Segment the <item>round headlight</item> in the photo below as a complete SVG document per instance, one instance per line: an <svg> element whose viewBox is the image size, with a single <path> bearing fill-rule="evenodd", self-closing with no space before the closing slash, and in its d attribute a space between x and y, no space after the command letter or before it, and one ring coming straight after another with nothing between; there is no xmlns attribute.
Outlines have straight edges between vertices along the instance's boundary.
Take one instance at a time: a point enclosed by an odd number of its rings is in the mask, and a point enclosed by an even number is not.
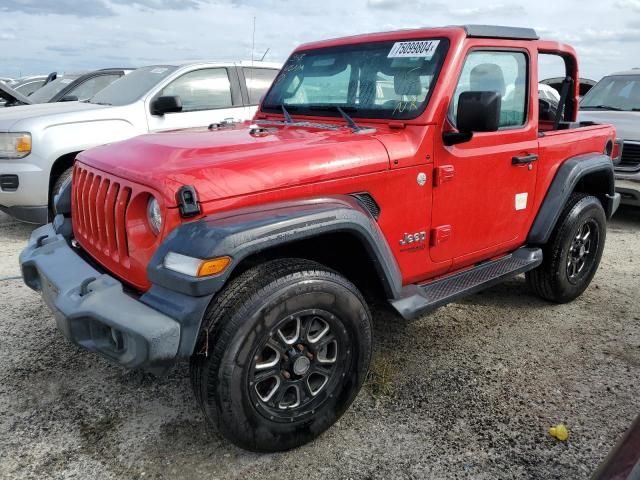
<svg viewBox="0 0 640 480"><path fill-rule="evenodd" d="M162 216L161 211L159 205L157 201L154 197L150 197L148 202L147 209L147 215L149 224L151 228L156 235L160 232L162 225Z"/></svg>

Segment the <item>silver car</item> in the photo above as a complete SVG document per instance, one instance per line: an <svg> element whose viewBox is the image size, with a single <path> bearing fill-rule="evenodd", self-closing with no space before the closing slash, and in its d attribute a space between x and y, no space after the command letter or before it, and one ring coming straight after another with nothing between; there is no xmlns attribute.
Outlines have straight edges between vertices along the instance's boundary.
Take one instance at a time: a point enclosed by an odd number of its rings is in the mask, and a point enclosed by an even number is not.
<svg viewBox="0 0 640 480"><path fill-rule="evenodd" d="M640 70L630 70L613 74L603 78L585 95L580 104L580 120L611 124L615 126L618 135L624 142L621 162L615 166L616 178L616 191L621 194L623 203L640 207Z"/></svg>
<svg viewBox="0 0 640 480"><path fill-rule="evenodd" d="M205 126L228 119L239 121L252 119L260 99L279 71L280 64L258 62L236 63L199 62L184 64L167 64L140 68L117 80L85 102L48 103L1 109L0 114L0 209L20 220L36 223L47 223L53 198L71 174L74 159L79 152L92 147L122 140L145 133Z"/></svg>

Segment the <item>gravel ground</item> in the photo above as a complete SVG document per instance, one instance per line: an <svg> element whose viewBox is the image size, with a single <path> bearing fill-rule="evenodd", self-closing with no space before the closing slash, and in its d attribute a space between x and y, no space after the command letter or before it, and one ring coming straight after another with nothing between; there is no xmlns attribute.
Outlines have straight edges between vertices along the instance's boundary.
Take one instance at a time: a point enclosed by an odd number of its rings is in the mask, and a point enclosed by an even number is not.
<svg viewBox="0 0 640 480"><path fill-rule="evenodd" d="M32 228L0 216L0 428L0 478L170 478L174 479L209 478L347 478L587 478L640 411L640 210L624 209L612 220L602 265L589 290L573 304L558 306L543 302L529 293L521 277L407 324L384 308L374 308L376 348L372 379L340 422L311 445L283 454L258 455L239 450L205 426L190 389L186 366L161 379L116 367L64 341L39 296L21 283L16 259ZM548 426L565 421L572 434L565 444L548 437Z"/></svg>

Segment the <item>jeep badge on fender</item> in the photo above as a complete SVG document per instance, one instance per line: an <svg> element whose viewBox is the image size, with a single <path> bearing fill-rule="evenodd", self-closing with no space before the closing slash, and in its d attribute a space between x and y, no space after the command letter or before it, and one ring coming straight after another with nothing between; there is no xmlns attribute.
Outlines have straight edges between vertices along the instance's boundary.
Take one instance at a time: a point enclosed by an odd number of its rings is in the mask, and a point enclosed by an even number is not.
<svg viewBox="0 0 640 480"><path fill-rule="evenodd" d="M577 122L578 76L576 52L564 43L541 41L532 29L483 26L461 26L370 34L305 44L294 51L267 92L251 125L236 123L220 128L147 135L81 152L74 163L72 180L57 194L55 222L35 230L20 259L24 281L51 304L60 330L71 341L121 366L164 374L179 361L188 361L194 394L207 422L233 443L247 450L266 452L289 450L311 441L334 424L354 401L366 378L372 353L371 311L365 298L381 294L402 317L410 319L524 272L532 290L550 302L569 302L583 293L597 271L605 242L607 220L618 206L610 154L616 135L612 126ZM554 116L538 116L537 66L539 52L557 57L566 67L562 98Z"/></svg>
<svg viewBox="0 0 640 480"><path fill-rule="evenodd" d="M424 232L419 232L412 234L405 233L403 238L400 241L400 245L405 246L403 245L408 245L417 242L422 242L426 241L426 232L422 231Z"/></svg>

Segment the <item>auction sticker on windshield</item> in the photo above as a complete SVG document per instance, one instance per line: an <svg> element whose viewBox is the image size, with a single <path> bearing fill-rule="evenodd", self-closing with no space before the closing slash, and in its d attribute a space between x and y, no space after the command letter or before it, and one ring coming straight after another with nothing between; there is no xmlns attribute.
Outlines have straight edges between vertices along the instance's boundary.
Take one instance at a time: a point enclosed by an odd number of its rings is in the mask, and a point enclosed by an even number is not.
<svg viewBox="0 0 640 480"><path fill-rule="evenodd" d="M432 58L439 44L439 40L429 40L425 41L396 42L391 49L387 57L388 58L395 58L418 57L429 59Z"/></svg>

